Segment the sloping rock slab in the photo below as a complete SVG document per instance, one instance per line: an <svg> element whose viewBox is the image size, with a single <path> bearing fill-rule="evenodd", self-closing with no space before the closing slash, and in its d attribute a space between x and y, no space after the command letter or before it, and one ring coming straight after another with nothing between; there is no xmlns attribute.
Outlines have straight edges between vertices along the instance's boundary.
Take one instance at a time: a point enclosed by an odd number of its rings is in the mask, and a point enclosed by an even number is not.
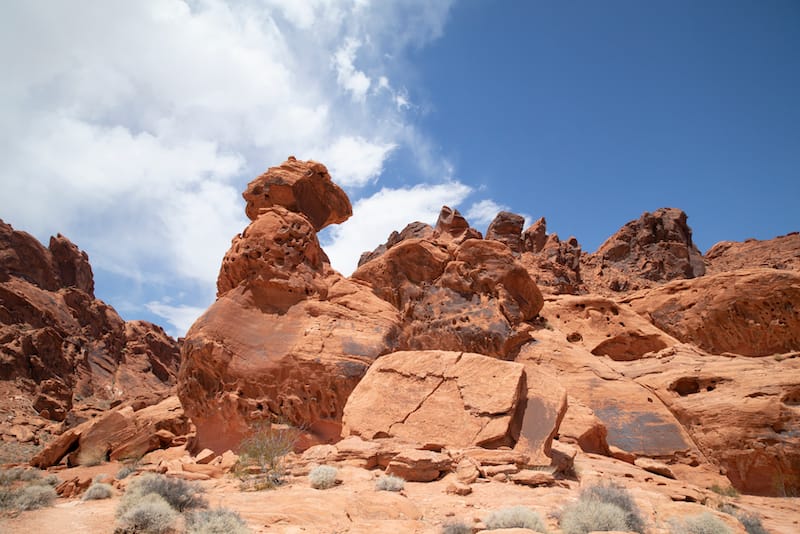
<svg viewBox="0 0 800 534"><path fill-rule="evenodd" d="M519 436L525 407L526 377L523 365L498 360L478 354L443 351L403 351L386 355L375 362L350 396L344 409L342 436L357 435L367 439L383 437L395 437L418 443L435 443L443 446L458 447L477 445L486 447L514 445Z"/></svg>

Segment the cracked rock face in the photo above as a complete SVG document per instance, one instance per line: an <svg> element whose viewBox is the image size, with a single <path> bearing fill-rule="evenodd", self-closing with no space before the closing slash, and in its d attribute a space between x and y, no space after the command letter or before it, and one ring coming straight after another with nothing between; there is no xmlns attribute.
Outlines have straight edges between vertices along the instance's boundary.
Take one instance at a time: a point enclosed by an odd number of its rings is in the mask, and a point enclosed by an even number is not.
<svg viewBox="0 0 800 534"><path fill-rule="evenodd" d="M520 364L501 361L478 354L447 351L403 351L384 356L375 362L350 396L344 410L342 436L356 435L366 439L393 437L418 443L453 447L482 446L486 447L513 446L519 437L526 400L527 385L524 367Z"/></svg>

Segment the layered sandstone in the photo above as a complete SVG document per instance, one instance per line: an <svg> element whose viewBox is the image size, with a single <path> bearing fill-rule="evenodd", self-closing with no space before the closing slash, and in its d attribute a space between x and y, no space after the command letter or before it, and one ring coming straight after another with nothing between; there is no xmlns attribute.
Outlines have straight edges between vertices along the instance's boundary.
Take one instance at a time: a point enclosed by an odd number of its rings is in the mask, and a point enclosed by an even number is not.
<svg viewBox="0 0 800 534"><path fill-rule="evenodd" d="M124 321L112 307L94 297L94 281L87 255L62 235L51 238L47 249L32 236L0 221L0 386L2 392L0 404L7 415L0 426L4 440L35 444L50 433L57 433L112 405L130 401L154 403L168 396L175 383L179 361L179 345L159 327L144 321ZM62 426L50 425L48 421L64 422Z"/></svg>

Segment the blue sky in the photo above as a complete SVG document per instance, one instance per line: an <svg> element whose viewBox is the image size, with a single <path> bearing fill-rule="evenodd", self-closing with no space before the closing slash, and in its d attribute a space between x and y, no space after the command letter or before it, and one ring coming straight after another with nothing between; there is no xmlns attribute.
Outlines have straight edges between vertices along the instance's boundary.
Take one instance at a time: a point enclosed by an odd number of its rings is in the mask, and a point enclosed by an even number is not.
<svg viewBox="0 0 800 534"><path fill-rule="evenodd" d="M800 229L800 43L800 4L793 1L550 2L494 1L263 0L244 3L219 0L62 3L58 2L4 4L0 9L0 185L0 218L45 240L61 231L89 253L95 273L97 294L127 318L151 319L180 335L213 299L219 263L233 236L247 224L240 194L249 180L292 154L325 162L354 203L354 218L320 234L335 267L348 275L361 252L383 242L390 231L416 219L433 223L442 204L458 207L481 231L500 208L548 221L548 230L565 238L573 234L589 252L627 221L665 205L685 209L701 251L721 240L765 239Z"/></svg>

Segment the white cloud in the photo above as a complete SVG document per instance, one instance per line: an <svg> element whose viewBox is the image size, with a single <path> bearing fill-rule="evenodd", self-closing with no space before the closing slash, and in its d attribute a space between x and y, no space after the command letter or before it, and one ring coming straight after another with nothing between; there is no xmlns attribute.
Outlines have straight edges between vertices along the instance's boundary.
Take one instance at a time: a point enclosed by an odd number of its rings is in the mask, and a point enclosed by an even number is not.
<svg viewBox="0 0 800 534"><path fill-rule="evenodd" d="M348 39L343 45L334 55L334 62L337 73L337 81L342 88L350 92L354 101L363 101L368 91L371 84L371 79L363 72L355 68L354 63L358 49L361 47L361 42L355 39Z"/></svg>
<svg viewBox="0 0 800 534"><path fill-rule="evenodd" d="M166 319L174 327L165 329L171 334L176 337L184 336L188 330L200 315L205 312L205 308L188 306L184 305L174 306L163 302L151 301L146 304L146 308L155 314Z"/></svg>
<svg viewBox="0 0 800 534"><path fill-rule="evenodd" d="M321 237L322 246L328 255L334 269L348 277L355 269L360 256L363 252L372 250L386 240L392 231L400 231L409 223L416 221L434 224L443 205L454 207L460 204L471 192L471 187L459 182L449 182L435 185L422 184L409 188L394 189L384 188L371 196L360 200L353 205L353 216L343 224L331 227Z"/></svg>
<svg viewBox="0 0 800 534"><path fill-rule="evenodd" d="M384 163L390 152L396 148L396 143L377 143L371 142L361 137L344 136L337 139L331 146L319 152L319 156L315 158L325 163L329 170L332 178L339 185L345 187L361 187L376 179L382 172Z"/></svg>
<svg viewBox="0 0 800 534"><path fill-rule="evenodd" d="M506 211L509 209L507 206L499 204L490 199L483 199L472 204L465 214L465 218L469 221L472 226L484 226L489 224L496 216L501 211Z"/></svg>
<svg viewBox="0 0 800 534"><path fill-rule="evenodd" d="M0 9L0 162L0 213L6 221L43 239L61 231L89 253L94 267L145 284L159 284L176 293L191 285L189 304L207 304L213 298L217 269L230 241L247 223L240 194L248 180L291 154L327 163L340 184L356 188L375 182L396 147L408 147L424 181L448 180L453 170L403 115L407 103L373 87L390 87L389 79L403 79L403 50L423 45L440 35L451 3L408 0L394 3L339 0L262 0L258 2L158 0L111 0L75 5L63 2L21 2L4 4Z"/></svg>

